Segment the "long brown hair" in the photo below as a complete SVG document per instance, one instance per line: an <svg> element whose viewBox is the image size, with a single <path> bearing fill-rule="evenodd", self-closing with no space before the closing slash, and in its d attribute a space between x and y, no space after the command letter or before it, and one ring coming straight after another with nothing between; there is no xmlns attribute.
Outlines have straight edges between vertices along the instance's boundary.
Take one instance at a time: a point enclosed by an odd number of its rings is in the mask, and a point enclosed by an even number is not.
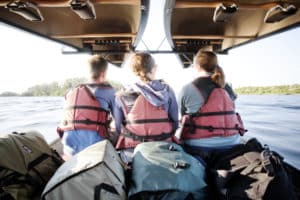
<svg viewBox="0 0 300 200"><path fill-rule="evenodd" d="M136 53L131 57L131 61L130 65L132 69L132 70L142 81L147 82L152 80L148 77L148 73L151 73L152 70L155 66L155 62L153 58L150 54L146 53Z"/></svg>

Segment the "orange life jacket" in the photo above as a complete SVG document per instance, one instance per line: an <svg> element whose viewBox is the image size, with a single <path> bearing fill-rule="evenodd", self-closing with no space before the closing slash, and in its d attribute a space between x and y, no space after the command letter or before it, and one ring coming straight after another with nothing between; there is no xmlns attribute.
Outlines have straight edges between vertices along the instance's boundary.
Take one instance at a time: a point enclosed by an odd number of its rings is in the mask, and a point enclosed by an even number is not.
<svg viewBox="0 0 300 200"><path fill-rule="evenodd" d="M64 117L61 124L57 129L57 131L62 138L64 131L73 130L92 130L97 131L102 138L105 138L107 134L107 130L109 122L109 112L102 108L99 102L95 96L88 87L112 87L107 84L84 84L80 85L71 91L66 95L66 101L64 109Z"/></svg>
<svg viewBox="0 0 300 200"><path fill-rule="evenodd" d="M163 141L161 140L171 141L173 134L174 136L173 124L167 113L162 106L157 107L148 102L143 95L135 92L120 95L119 97L122 103L122 108L124 112L125 116L125 120L123 124L122 130L117 143L116 148L119 149L134 148L138 144L145 141Z"/></svg>
<svg viewBox="0 0 300 200"><path fill-rule="evenodd" d="M182 139L194 139L207 138L211 137L220 136L224 137L234 135L239 133L239 134L243 135L247 130L244 129L243 123L238 113L236 113L234 107L234 103L229 96L227 91L216 84L209 78L198 78L193 83L199 91L205 102L198 112L190 114L187 114L183 116L184 125L182 133Z"/></svg>

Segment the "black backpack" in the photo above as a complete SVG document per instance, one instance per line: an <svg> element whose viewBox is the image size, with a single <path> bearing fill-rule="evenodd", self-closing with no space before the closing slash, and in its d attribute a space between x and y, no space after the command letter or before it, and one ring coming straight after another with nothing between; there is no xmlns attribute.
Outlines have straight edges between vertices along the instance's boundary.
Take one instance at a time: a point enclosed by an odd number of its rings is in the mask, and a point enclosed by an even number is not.
<svg viewBox="0 0 300 200"><path fill-rule="evenodd" d="M240 145L229 150L212 154L208 164L209 164L208 177L210 180L212 194L215 194L214 199L232 199L236 200L243 199L256 199L273 200L277 199L292 200L297 199L291 182L287 172L283 164L283 158L275 152L270 150L267 146L262 147L262 145L255 139L251 139L246 144Z"/></svg>

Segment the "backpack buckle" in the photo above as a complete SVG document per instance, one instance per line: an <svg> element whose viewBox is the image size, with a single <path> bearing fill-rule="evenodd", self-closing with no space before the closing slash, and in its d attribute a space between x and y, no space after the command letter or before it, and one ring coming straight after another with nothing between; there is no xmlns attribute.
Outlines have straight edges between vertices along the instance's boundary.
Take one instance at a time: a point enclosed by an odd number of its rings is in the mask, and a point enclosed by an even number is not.
<svg viewBox="0 0 300 200"><path fill-rule="evenodd" d="M176 161L173 165L173 167L176 169L180 169L178 168L182 169L185 169L191 166L189 165L191 164L184 162Z"/></svg>
<svg viewBox="0 0 300 200"><path fill-rule="evenodd" d="M261 153L261 159L263 168L265 169L269 177L270 176L274 176L274 167L273 167L271 159L272 159L272 155L273 155L269 148L265 146L266 147Z"/></svg>

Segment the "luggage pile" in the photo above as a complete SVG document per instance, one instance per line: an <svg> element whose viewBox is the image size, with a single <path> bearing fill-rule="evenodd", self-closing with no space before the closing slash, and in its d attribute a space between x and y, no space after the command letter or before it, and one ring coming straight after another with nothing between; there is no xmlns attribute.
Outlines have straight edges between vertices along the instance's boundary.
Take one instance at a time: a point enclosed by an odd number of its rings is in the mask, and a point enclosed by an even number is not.
<svg viewBox="0 0 300 200"><path fill-rule="evenodd" d="M276 199L295 200L299 198L299 194L295 192L288 172L285 167L282 157L254 139L225 151L214 151L205 160L205 164L201 162L192 155L186 152L182 146L167 141L141 143L134 150L132 163L130 168L123 163L113 145L107 140L99 142L83 150L64 163L58 154L46 143L41 134L34 132L9 134L0 137L0 152L5 159L0 159L0 200L27 200L36 199L49 200L72 199L89 199L98 200L102 199L117 200L135 200L139 199L150 200L159 199L163 200L176 199L181 200L224 199L262 199L271 200Z"/></svg>

